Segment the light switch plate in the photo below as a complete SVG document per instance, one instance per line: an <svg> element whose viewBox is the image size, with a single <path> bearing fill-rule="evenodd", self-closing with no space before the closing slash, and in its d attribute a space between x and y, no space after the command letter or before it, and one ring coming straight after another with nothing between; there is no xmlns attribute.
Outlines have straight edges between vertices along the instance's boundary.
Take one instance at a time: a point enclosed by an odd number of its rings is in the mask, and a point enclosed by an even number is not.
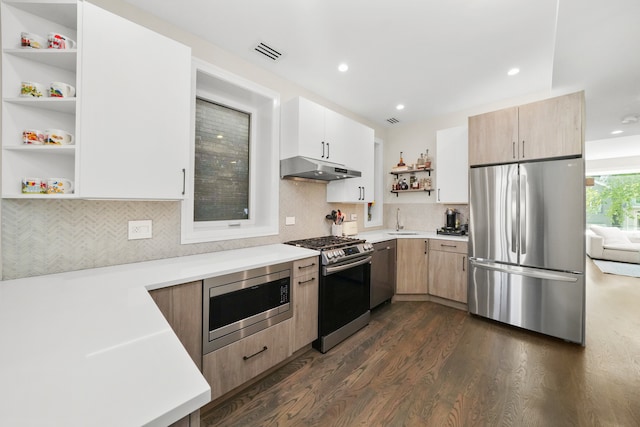
<svg viewBox="0 0 640 427"><path fill-rule="evenodd" d="M128 240L143 239L152 238L152 220L135 220L128 222Z"/></svg>
<svg viewBox="0 0 640 427"><path fill-rule="evenodd" d="M357 221L357 215L356 213L352 213L351 215L350 213L350 220L353 221Z"/></svg>
<svg viewBox="0 0 640 427"><path fill-rule="evenodd" d="M285 225L295 225L295 217L293 216L289 217L286 217L285 220Z"/></svg>

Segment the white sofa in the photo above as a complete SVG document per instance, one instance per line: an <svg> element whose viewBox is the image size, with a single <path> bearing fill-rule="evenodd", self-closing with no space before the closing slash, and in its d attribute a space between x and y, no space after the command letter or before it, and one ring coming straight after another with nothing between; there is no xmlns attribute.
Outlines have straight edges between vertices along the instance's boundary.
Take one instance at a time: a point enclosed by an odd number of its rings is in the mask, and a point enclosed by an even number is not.
<svg viewBox="0 0 640 427"><path fill-rule="evenodd" d="M613 227L606 227L593 225L586 231L586 250L589 257L599 259L631 263L640 263L640 232L623 230Z"/></svg>

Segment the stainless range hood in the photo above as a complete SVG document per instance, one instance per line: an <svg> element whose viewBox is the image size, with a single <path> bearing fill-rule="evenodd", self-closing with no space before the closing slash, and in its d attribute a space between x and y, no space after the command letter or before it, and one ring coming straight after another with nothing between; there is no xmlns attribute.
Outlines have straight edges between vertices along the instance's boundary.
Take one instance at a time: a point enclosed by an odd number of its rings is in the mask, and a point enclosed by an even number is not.
<svg viewBox="0 0 640 427"><path fill-rule="evenodd" d="M332 181L357 177L361 177L361 172L350 169L345 165L318 160L300 156L290 158L281 160L280 165L281 178L286 179L290 179L311 180L325 183Z"/></svg>

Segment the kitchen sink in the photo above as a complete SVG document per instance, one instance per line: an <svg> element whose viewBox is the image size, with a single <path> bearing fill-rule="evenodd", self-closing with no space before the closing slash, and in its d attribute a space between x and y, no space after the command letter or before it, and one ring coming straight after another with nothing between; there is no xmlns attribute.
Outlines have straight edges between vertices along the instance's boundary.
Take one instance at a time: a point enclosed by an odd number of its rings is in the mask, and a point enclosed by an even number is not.
<svg viewBox="0 0 640 427"><path fill-rule="evenodd" d="M395 232L389 232L386 234L393 235L415 235L419 234L417 232L407 231L399 231Z"/></svg>

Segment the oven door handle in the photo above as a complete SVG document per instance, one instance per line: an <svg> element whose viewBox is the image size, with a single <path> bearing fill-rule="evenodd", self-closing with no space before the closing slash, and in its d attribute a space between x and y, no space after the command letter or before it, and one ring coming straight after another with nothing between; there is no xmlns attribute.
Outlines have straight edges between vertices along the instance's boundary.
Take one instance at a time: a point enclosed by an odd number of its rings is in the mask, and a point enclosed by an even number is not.
<svg viewBox="0 0 640 427"><path fill-rule="evenodd" d="M325 266L323 269L323 275L326 276L335 273L343 271L354 267L369 263L373 257L368 256L367 257L351 263L334 266Z"/></svg>

